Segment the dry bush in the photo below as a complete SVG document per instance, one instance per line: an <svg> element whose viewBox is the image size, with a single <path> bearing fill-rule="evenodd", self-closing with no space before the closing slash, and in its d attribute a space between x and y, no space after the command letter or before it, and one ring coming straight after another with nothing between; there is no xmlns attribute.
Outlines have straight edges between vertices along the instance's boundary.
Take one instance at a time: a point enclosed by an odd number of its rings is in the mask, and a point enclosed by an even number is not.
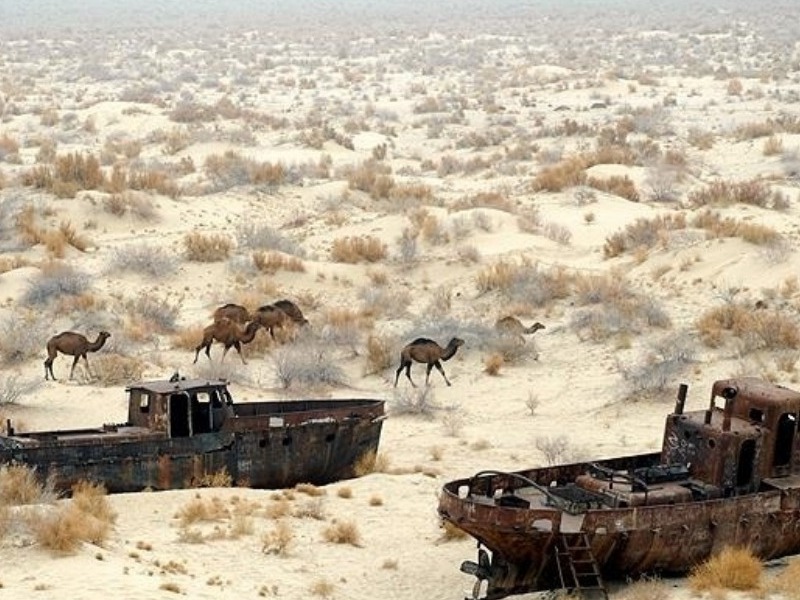
<svg viewBox="0 0 800 600"><path fill-rule="evenodd" d="M354 464L353 470L355 477L361 477L373 473L383 473L387 472L390 464L389 457L384 453L376 453L373 451L368 451L358 457Z"/></svg>
<svg viewBox="0 0 800 600"><path fill-rule="evenodd" d="M504 356L499 353L493 353L486 357L484 361L484 372L491 376L498 376L505 363Z"/></svg>
<svg viewBox="0 0 800 600"><path fill-rule="evenodd" d="M696 592L703 592L723 589L738 590L754 590L760 588L763 569L763 563L748 548L725 547L719 553L693 569L688 578L689 587Z"/></svg>
<svg viewBox="0 0 800 600"><path fill-rule="evenodd" d="M361 236L338 238L334 239L331 251L331 259L336 262L349 263L353 264L363 261L373 263L382 260L386 257L388 252L386 244L378 238L368 235L361 235Z"/></svg>
<svg viewBox="0 0 800 600"><path fill-rule="evenodd" d="M407 183L405 184L399 184L392 186L389 192L389 199L397 202L402 206L407 205L410 201L414 203L434 203L434 197L433 191L428 185L417 183Z"/></svg>
<svg viewBox="0 0 800 600"><path fill-rule="evenodd" d="M710 131L704 131L697 128L690 128L687 135L687 142L693 147L699 150L710 150L713 146L715 142L715 134Z"/></svg>
<svg viewBox="0 0 800 600"><path fill-rule="evenodd" d="M372 334L367 338L366 349L366 362L364 375L369 375L381 373L392 366L394 355L394 349L396 345L396 340L389 337Z"/></svg>
<svg viewBox="0 0 800 600"><path fill-rule="evenodd" d="M578 157L571 157L555 165L546 167L539 172L535 177L532 184L533 191L542 191L557 192L563 190L564 188L582 185L586 182L587 177L585 171L588 165L584 157L576 156Z"/></svg>
<svg viewBox="0 0 800 600"><path fill-rule="evenodd" d="M182 191L179 185L175 181L172 175L163 168L154 168L144 168L132 169L127 175L127 185L131 190L142 191L153 191L169 197L173 199L180 197ZM132 210L132 212L144 220L150 220L148 215Z"/></svg>
<svg viewBox="0 0 800 600"><path fill-rule="evenodd" d="M255 267L261 272L269 274L274 274L281 270L291 272L305 272L306 268L302 260L295 256L287 256L281 252L269 251L271 252L257 251L252 254L252 260Z"/></svg>
<svg viewBox="0 0 800 600"><path fill-rule="evenodd" d="M318 497L307 501L296 507L295 508L292 514L295 518L305 518L323 521L326 517L324 498Z"/></svg>
<svg viewBox="0 0 800 600"><path fill-rule="evenodd" d="M565 435L560 435L553 437L545 436L535 438L535 448L540 451L544 457L546 464L550 466L565 462L571 451L570 443L568 439Z"/></svg>
<svg viewBox="0 0 800 600"><path fill-rule="evenodd" d="M223 467L218 470L211 472L204 472L200 478L194 482L193 487L208 488L212 488L231 487L233 484L233 480L226 467Z"/></svg>
<svg viewBox="0 0 800 600"><path fill-rule="evenodd" d="M723 217L717 212L707 210L692 219L691 225L705 230L708 238L739 237L748 242L756 245L769 246L779 244L783 239L780 233L770 227L754 223L745 222L729 217Z"/></svg>
<svg viewBox="0 0 800 600"><path fill-rule="evenodd" d="M61 198L73 198L79 190L86 190L99 189L103 187L105 179L98 159L94 155L85 156L77 152L56 157L54 166L37 165L22 175L23 185L45 189Z"/></svg>
<svg viewBox="0 0 800 600"><path fill-rule="evenodd" d="M134 381L141 380L145 369L145 365L144 361L136 357L126 356L116 353L103 353L92 358L92 370L97 381L95 383L107 387L126 384Z"/></svg>
<svg viewBox="0 0 800 600"><path fill-rule="evenodd" d="M323 531L323 537L327 542L339 544L347 544L361 548L361 536L357 524L353 521L335 521Z"/></svg>
<svg viewBox="0 0 800 600"><path fill-rule="evenodd" d="M606 179L602 179L595 177L590 177L586 183L589 187L622 197L634 202L639 202L640 195L633 181L627 176L612 176Z"/></svg>
<svg viewBox="0 0 800 600"><path fill-rule="evenodd" d="M219 234L205 234L195 231L185 235L183 241L187 259L191 261L200 262L215 262L224 260L228 258L234 246L232 240L227 236Z"/></svg>
<svg viewBox="0 0 800 600"><path fill-rule="evenodd" d="M309 590L312 595L324 598L332 598L336 587L334 584L324 579L318 579L311 585Z"/></svg>
<svg viewBox="0 0 800 600"><path fill-rule="evenodd" d="M669 232L686 228L687 224L684 213L660 215L651 219L641 218L626 226L622 232L618 232L607 237L604 244L603 250L605 258L613 258L630 251L653 248L658 244L666 244Z"/></svg>
<svg viewBox="0 0 800 600"><path fill-rule="evenodd" d="M53 483L50 479L44 485L37 476L35 469L24 465L12 464L2 464L0 468L0 505L20 505L49 503L55 500L56 494Z"/></svg>
<svg viewBox="0 0 800 600"><path fill-rule="evenodd" d="M516 280L520 272L525 267L515 263L500 260L482 269L478 274L476 280L476 284L480 293L486 293L495 290L505 291L509 289Z"/></svg>
<svg viewBox="0 0 800 600"><path fill-rule="evenodd" d="M41 546L58 553L69 553L75 551L82 541L101 546L110 537L117 514L112 509L103 486L87 482L80 482L73 487L72 500L56 508L39 513L29 524L36 540Z"/></svg>
<svg viewBox="0 0 800 600"><path fill-rule="evenodd" d="M624 589L619 596L615 595L618 600L669 600L671 597L671 590L663 581L657 578L644 578L630 583Z"/></svg>
<svg viewBox="0 0 800 600"><path fill-rule="evenodd" d="M175 349L189 350L194 351L198 344L202 341L204 326L202 325L196 325L191 327L181 330L171 336L171 347Z"/></svg>
<svg viewBox="0 0 800 600"><path fill-rule="evenodd" d="M746 204L758 206L765 208L769 206L773 196L769 185L763 181L756 179L734 182L722 180L717 180L699 189L694 190L688 194L687 201L691 207L709 206L729 206L735 204Z"/></svg>
<svg viewBox="0 0 800 600"><path fill-rule="evenodd" d="M289 556L295 540L295 534L290 525L285 521L278 521L272 529L264 533L261 538L262 546L261 551L266 554L274 554L283 557Z"/></svg>
<svg viewBox="0 0 800 600"><path fill-rule="evenodd" d="M779 136L772 135L765 140L762 149L762 154L765 156L773 156L778 155L783 153L784 149L782 140Z"/></svg>
<svg viewBox="0 0 800 600"><path fill-rule="evenodd" d="M394 179L391 175L391 167L386 163L370 159L351 169L347 176L348 185L349 189L362 191L368 193L372 199L376 199L389 198L395 185Z"/></svg>
<svg viewBox="0 0 800 600"><path fill-rule="evenodd" d="M351 487L347 486L342 486L337 491L337 497L344 499L351 499L353 496L353 491Z"/></svg>
<svg viewBox="0 0 800 600"><path fill-rule="evenodd" d="M31 282L23 298L24 303L30 305L42 305L50 303L54 299L61 300L65 296L78 296L85 293L91 285L91 281L88 275L73 268L67 264L60 262L48 262L41 266L40 272Z"/></svg>
<svg viewBox="0 0 800 600"><path fill-rule="evenodd" d="M230 516L230 512L221 499L216 496L206 499L198 495L180 508L175 516L179 521L181 526L185 528L192 524L200 522L219 521L226 519Z"/></svg>
<svg viewBox="0 0 800 600"><path fill-rule="evenodd" d="M284 389L292 388L315 389L341 386L345 384L347 379L344 370L333 360L330 350L327 346L320 346L310 343L296 344L288 346L283 346L274 353L272 358L275 365L275 375L280 386Z"/></svg>
<svg viewBox="0 0 800 600"><path fill-rule="evenodd" d="M705 345L711 347L720 347L724 342L724 332L728 332L732 337L740 339L746 348L752 349L783 350L800 348L800 329L792 317L776 310L770 310L754 312L747 306L737 303L728 303L724 305L708 309L696 320L695 327Z"/></svg>

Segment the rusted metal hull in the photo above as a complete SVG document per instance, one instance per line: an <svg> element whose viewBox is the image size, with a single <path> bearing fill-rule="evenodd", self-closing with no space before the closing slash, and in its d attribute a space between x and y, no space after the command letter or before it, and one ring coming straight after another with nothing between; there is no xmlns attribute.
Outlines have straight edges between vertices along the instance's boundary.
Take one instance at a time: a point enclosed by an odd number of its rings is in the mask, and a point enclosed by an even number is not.
<svg viewBox="0 0 800 600"><path fill-rule="evenodd" d="M644 573L682 573L711 556L725 546L736 545L750 548L760 558L769 559L800 552L800 474L778 487L764 486L763 491L742 496L691 500L683 503L630 506L616 508L585 506L571 514L564 506L550 506L545 494L573 481L588 469L598 466L615 470L632 469L659 465L660 454L654 453L601 461L506 473L484 473L472 478L453 481L444 486L438 509L440 516L476 538L492 554L489 563L479 577L487 582L483 598L496 599L516 594L560 588L563 584L558 573L555 556L559 535L585 533L603 577L608 579L621 578ZM502 498L525 497L529 481L544 487L544 494L536 490L529 496L530 506L510 505Z"/></svg>
<svg viewBox="0 0 800 600"><path fill-rule="evenodd" d="M58 490L69 490L76 481L85 480L103 483L110 492L134 492L146 489L159 490L186 488L206 484L216 474L227 473L235 485L259 488L282 488L305 482L319 485L354 476L354 465L364 455L377 452L383 420L383 400L310 400L295 402L269 402L234 405L219 430L171 437L167 433L123 424L94 430L39 432L0 437L0 463L17 463L35 467L38 476L43 479L50 477Z"/></svg>

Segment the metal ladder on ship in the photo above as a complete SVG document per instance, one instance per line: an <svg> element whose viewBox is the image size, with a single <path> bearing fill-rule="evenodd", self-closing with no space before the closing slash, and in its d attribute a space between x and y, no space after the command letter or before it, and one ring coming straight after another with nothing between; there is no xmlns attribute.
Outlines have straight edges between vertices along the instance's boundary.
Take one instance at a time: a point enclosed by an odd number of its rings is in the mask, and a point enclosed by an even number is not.
<svg viewBox="0 0 800 600"><path fill-rule="evenodd" d="M562 589L577 592L584 598L601 597L608 600L608 593L601 576L598 564L591 549L588 538L585 533L575 533L567 534L561 533L555 549L556 553L556 563Z"/></svg>

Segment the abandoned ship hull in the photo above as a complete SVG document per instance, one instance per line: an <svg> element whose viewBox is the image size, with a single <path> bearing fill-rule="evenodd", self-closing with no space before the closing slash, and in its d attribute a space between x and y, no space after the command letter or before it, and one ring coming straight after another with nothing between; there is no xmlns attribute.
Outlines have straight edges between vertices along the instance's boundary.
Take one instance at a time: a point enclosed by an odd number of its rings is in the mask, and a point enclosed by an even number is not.
<svg viewBox="0 0 800 600"><path fill-rule="evenodd" d="M483 598L498 599L514 594L557 589L565 586L557 562L562 543L586 542L603 578L618 579L646 573L682 574L726 546L748 547L763 560L800 552L800 489L779 487L747 496L698 500L671 505L667 512L662 505L609 508L587 508L574 515L563 509L563 500L558 498L556 507L546 493L525 485L525 480L534 481L551 493L557 493L559 482L574 481L577 474L590 468L586 463L505 474L495 472L448 483L444 488L439 505L439 515L472 536L492 553L463 569L487 582ZM615 470L658 464L659 454L647 454L592 463ZM529 503L529 507L520 506L518 501L504 506L509 495Z"/></svg>
<svg viewBox="0 0 800 600"><path fill-rule="evenodd" d="M0 464L22 464L33 468L41 481L49 480L59 491L68 491L80 479L101 483L111 492L134 492L146 489L163 490L210 485L228 478L233 485L261 488L285 488L301 483L323 484L355 476L356 463L365 456L377 453L384 416L384 400L369 399L261 401L235 404L224 380L181 380L142 382L129 387L128 422L98 428L20 433L8 422L5 435L0 435Z"/></svg>
<svg viewBox="0 0 800 600"><path fill-rule="evenodd" d="M22 464L33 467L42 479L49 478L58 490L68 490L79 480L102 482L109 492L133 492L145 489L162 490L195 487L208 484L216 474L227 474L234 485L262 488L285 488L304 482L320 485L354 476L354 465L359 458L370 452L377 452L381 422L355 422L344 426L340 423L319 423L290 429L278 428L240 432L215 432L180 438L146 439L117 439L113 441L101 435L102 443L80 445L44 444L34 448L0 448L0 462ZM70 432L64 432L60 439L70 439Z"/></svg>
<svg viewBox="0 0 800 600"><path fill-rule="evenodd" d="M477 578L472 597L492 600L515 594L554 589L605 591L604 580L648 573L682 574L727 547L746 547L762 560L800 553L800 392L752 376L714 381L708 409L683 412L688 386L681 384L674 412L666 416L661 452L509 472L487 471L445 484L439 502L439 516L476 538L480 546L477 561L465 561L460 568Z"/></svg>

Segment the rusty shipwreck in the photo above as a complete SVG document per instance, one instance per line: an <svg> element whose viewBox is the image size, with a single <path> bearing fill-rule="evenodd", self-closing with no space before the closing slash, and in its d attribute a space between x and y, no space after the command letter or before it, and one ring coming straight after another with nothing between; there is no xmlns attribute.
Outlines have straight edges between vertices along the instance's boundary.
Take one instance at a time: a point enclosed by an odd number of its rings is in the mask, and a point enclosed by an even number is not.
<svg viewBox="0 0 800 600"><path fill-rule="evenodd" d="M606 596L605 580L650 573L683 573L727 546L747 547L764 560L800 552L800 393L757 378L738 378L714 382L707 410L684 411L688 386L681 384L674 412L667 416L661 452L511 472L485 471L444 485L438 508L439 516L477 539L478 560L462 562L461 570L477 577L471 597L493 599L554 588Z"/></svg>
<svg viewBox="0 0 800 600"><path fill-rule="evenodd" d="M147 489L162 490L197 486L221 473L226 473L235 485L263 488L284 488L303 482L321 484L354 476L354 466L361 457L377 451L384 417L384 401L371 399L266 401L235 403L224 380L179 379L175 380L141 382L128 386L128 421L122 424L106 425L98 428L18 433L9 421L0 435L0 463L16 463L34 467L39 478L50 478L58 490L69 490L79 479L102 483L111 492L129 492Z"/></svg>

